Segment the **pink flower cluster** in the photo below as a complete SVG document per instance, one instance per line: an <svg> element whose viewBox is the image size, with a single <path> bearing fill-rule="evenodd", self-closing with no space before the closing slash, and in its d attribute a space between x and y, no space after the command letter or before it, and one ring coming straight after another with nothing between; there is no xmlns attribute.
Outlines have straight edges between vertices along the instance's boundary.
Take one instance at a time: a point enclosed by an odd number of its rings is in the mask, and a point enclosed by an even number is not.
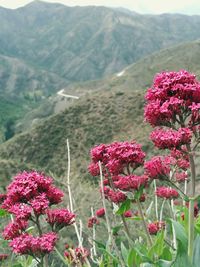
<svg viewBox="0 0 200 267"><path fill-rule="evenodd" d="M7 192L6 197L1 206L10 213L14 215L14 221L8 224L3 231L3 237L7 240L11 240L10 245L15 253L24 254L35 255L39 257L52 251L58 238L57 233L63 227L71 224L74 222L75 214L71 213L68 209L56 209L52 210L50 206L62 202L63 192L61 191L53 185L53 179L35 171L27 172L25 171L18 174L7 188ZM45 216L47 223L52 227L52 232L43 233L40 223L40 216ZM26 233L26 231L29 224L34 224L38 230L39 236L34 236Z"/></svg>
<svg viewBox="0 0 200 267"><path fill-rule="evenodd" d="M148 177L145 175L140 175L140 176L132 174L135 169L144 164L145 153L141 150L141 145L133 141L131 142L115 142L108 145L102 144L94 147L91 151L91 157L92 161L89 166L89 170L91 174L95 176L99 174L99 161L101 164L104 177L104 192L106 199L117 204L118 204L126 200L127 197L123 191L138 191L141 187L144 188L147 186L148 181Z"/></svg>
<svg viewBox="0 0 200 267"><path fill-rule="evenodd" d="M20 173L16 176L14 178L11 184L7 188L7 196L5 200L1 206L6 209L12 213L12 210L10 210L13 206L17 205L17 209L23 206L19 205L24 203L23 210L27 210L29 211L31 206L32 212L36 213L40 212L44 213L45 209L46 209L51 205L60 203L62 200L63 194L64 193L54 186L50 177L47 177L42 174L35 171L28 172L24 171L25 172ZM16 216L18 215L14 213Z"/></svg>
<svg viewBox="0 0 200 267"><path fill-rule="evenodd" d="M158 222L151 223L147 225L149 233L152 235L155 235L160 231L165 228L165 223L162 221L156 221Z"/></svg>
<svg viewBox="0 0 200 267"><path fill-rule="evenodd" d="M9 240L11 240L15 238L16 237L21 236L19 235L23 234L23 231L25 231L28 225L28 222L27 221L19 220L17 221L15 221L10 223L5 227L2 236L3 234L4 239Z"/></svg>
<svg viewBox="0 0 200 267"><path fill-rule="evenodd" d="M114 182L115 187L121 190L126 191L138 190L142 187L145 187L147 185L148 181L148 176L144 175L138 176L134 175L131 175L127 176L120 176L118 181Z"/></svg>
<svg viewBox="0 0 200 267"><path fill-rule="evenodd" d="M170 199L174 199L179 197L179 193L174 189L167 187L162 186L162 187L157 188L156 193L157 196L161 198Z"/></svg>
<svg viewBox="0 0 200 267"><path fill-rule="evenodd" d="M115 191L108 187L104 187L104 190L103 188L104 192L105 198L114 203L117 204L124 202L127 198L125 194L119 191Z"/></svg>
<svg viewBox="0 0 200 267"><path fill-rule="evenodd" d="M129 211L124 212L123 216L126 218L130 218L133 217L133 212L131 210L127 210Z"/></svg>
<svg viewBox="0 0 200 267"><path fill-rule="evenodd" d="M170 159L169 157L159 156L155 156L151 158L151 160L145 162L144 167L145 170L147 175L152 179L160 179L164 180L164 179L168 178L168 177L170 173Z"/></svg>
<svg viewBox="0 0 200 267"><path fill-rule="evenodd" d="M103 208L101 208L96 211L96 216L100 218L103 217L104 217L105 213L105 209Z"/></svg>
<svg viewBox="0 0 200 267"><path fill-rule="evenodd" d="M88 220L88 228L92 228L94 225L98 225L99 223L99 221L96 216L92 216L94 217L90 217Z"/></svg>
<svg viewBox="0 0 200 267"><path fill-rule="evenodd" d="M126 172L128 168L135 169L139 166L141 166L144 162L145 153L142 151L141 146L133 141L134 142L115 142L111 144L107 145L103 144L96 146L91 150L91 156L92 162L89 167L89 170L93 176L99 175L99 171L98 162L100 161L102 164L104 170L104 174L107 170L109 174L114 175L118 175L124 173L124 171Z"/></svg>
<svg viewBox="0 0 200 267"><path fill-rule="evenodd" d="M145 108L145 119L153 126L169 126L180 120L179 115L185 115L186 117L190 117L190 124L193 125L197 122L192 120L192 114L197 111L198 112L199 108L198 103L200 103L200 84L197 80L194 75L184 70L181 70L177 72L164 72L157 74L154 80L152 87L148 89L145 97L147 101ZM197 120L199 120L199 118L195 113Z"/></svg>
<svg viewBox="0 0 200 267"><path fill-rule="evenodd" d="M57 234L52 232L50 232L37 237L35 237L26 233L21 235L20 236L13 239L10 243L10 245L15 253L23 255L24 254L34 255L39 257L51 252L53 250L57 240Z"/></svg>
<svg viewBox="0 0 200 267"><path fill-rule="evenodd" d="M179 128L178 131L170 129L163 129L159 128L161 129L156 129L151 133L150 137L154 144L154 145L160 149L168 149L179 148L183 145L190 144L192 136L192 132L190 129L186 128Z"/></svg>
<svg viewBox="0 0 200 267"><path fill-rule="evenodd" d="M54 231L57 231L61 229L66 226L73 224L75 222L74 217L75 219L75 214L71 212L67 209L50 209L46 211L47 217L47 221L51 226Z"/></svg>

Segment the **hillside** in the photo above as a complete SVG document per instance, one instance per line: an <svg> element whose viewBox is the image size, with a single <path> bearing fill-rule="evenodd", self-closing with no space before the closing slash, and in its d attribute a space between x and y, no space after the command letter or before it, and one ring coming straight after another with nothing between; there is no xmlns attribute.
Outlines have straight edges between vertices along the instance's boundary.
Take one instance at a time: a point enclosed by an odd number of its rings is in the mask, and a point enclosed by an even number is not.
<svg viewBox="0 0 200 267"><path fill-rule="evenodd" d="M154 52L167 47L187 41L195 40L200 37L199 29L200 23L200 16L169 15L165 14L156 16L150 15L142 15L122 9L116 9L90 6L86 7L69 7L59 4L52 4L39 1L35 1L25 6L14 10L0 8L0 103L2 112L0 118L0 143L10 138L17 132L23 131L36 118L42 118L52 113L55 105L55 110L60 110L60 104L56 106L57 100L49 103L49 98L63 87L67 87L71 94L75 94L77 83L81 83L81 90L88 91L99 87L110 88L123 86L130 87L141 74L132 78L122 74L126 82L116 77L109 78L113 73L120 72L129 65ZM138 80L136 83L137 89L146 85ZM96 80L92 83L87 83L82 86L82 81ZM44 103L45 108L31 111ZM25 123L15 122L25 117ZM109 77L102 83L100 78ZM63 108L66 103L62 103Z"/></svg>
<svg viewBox="0 0 200 267"><path fill-rule="evenodd" d="M115 89L130 90L137 90L146 88L151 85L153 76L158 72L165 70L174 70L187 69L187 70L195 73L200 78L200 67L199 63L200 57L200 39L195 41L185 43L168 48L162 50L144 58L129 66L122 70L122 71L107 78L100 80L91 81L83 83L75 83L68 86L65 89L68 94L73 92L79 95L83 94L89 91L91 92L95 90L111 90Z"/></svg>
<svg viewBox="0 0 200 267"><path fill-rule="evenodd" d="M13 10L0 8L0 54L21 59L34 66L53 72L67 80L72 81L83 81L95 79L114 73L145 56L166 47L186 41L194 40L200 37L199 29L200 23L200 16L171 15L165 14L156 16L146 15L142 15L132 12L124 12L124 10L90 6L86 7L68 7L58 4L52 4L39 1L35 1L23 7Z"/></svg>
<svg viewBox="0 0 200 267"><path fill-rule="evenodd" d="M41 123L34 127L29 131L16 136L1 146L0 154L0 158L7 159L12 159L25 164L30 163L34 166L43 170L52 172L59 176L63 174L66 169L66 138L70 141L73 172L80 176L85 174L87 169L89 150L92 146L98 143L104 142L106 143L118 138L131 139L134 137L131 129L135 129L136 125L140 125L134 133L135 137L139 137L143 126L141 125L142 117L142 94L137 93L133 94L129 92L128 93L118 92L99 92L99 93L84 97L66 110L45 120Z"/></svg>
<svg viewBox="0 0 200 267"><path fill-rule="evenodd" d="M110 80L105 80L97 82L97 86L94 88L94 82L88 83L84 86L79 88L81 93L81 90L93 88L93 93L82 94L79 100L76 100L70 104L66 110L50 117L37 124L30 130L14 137L0 146L0 159L7 160L13 160L19 163L28 164L48 172L52 172L61 177L66 169L66 139L69 138L71 149L72 165L73 175L81 177L86 177L87 167L89 155L89 149L94 145L103 142L107 143L116 140L137 139L144 145L144 149L148 150L151 146L147 139L150 128L143 121L143 105L144 101L143 96L146 89L151 83L156 72L163 70L170 69L177 70L181 68L186 68L200 75L200 71L198 63L200 59L200 41L193 42L162 51L144 59L126 69L124 75L117 77L112 76Z"/></svg>
<svg viewBox="0 0 200 267"><path fill-rule="evenodd" d="M65 88L65 93L82 97L84 95L90 94L96 91L113 91L115 90L125 92L141 91L142 92L150 86L155 73L165 70L175 70L186 69L189 71L194 72L200 79L200 67L199 63L200 57L200 40L197 41L186 43L162 50L144 58L137 62L129 66L119 73L110 76L104 79L72 84ZM28 112L20 122L18 129L17 127L18 132L30 127L33 121L46 117L46 113L47 107L52 107L47 114L52 114L63 110L72 104L74 104L74 101L56 96L53 96L47 100L45 104L41 105L39 109L38 108L31 112Z"/></svg>

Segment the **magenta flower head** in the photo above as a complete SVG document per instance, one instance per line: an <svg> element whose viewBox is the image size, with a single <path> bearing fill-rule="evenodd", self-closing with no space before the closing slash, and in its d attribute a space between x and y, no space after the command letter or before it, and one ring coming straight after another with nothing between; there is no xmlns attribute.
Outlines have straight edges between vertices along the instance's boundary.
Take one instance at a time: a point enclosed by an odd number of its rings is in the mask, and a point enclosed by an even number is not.
<svg viewBox="0 0 200 267"><path fill-rule="evenodd" d="M8 209L12 208L14 205L22 203L27 204L31 207L34 212L39 213L44 213L44 211L49 205L56 204L60 203L62 200L63 194L60 190L53 186L53 183L51 178L44 175L35 171L28 172L24 171L25 172L20 173L16 176L14 178L11 184L7 188L7 196L5 200L2 205L3 208Z"/></svg>
<svg viewBox="0 0 200 267"><path fill-rule="evenodd" d="M192 131L188 128L179 128L178 131L170 129L156 129L151 133L150 137L154 144L154 145L160 149L170 149L179 148L183 145L190 144L191 142L192 135Z"/></svg>
<svg viewBox="0 0 200 267"><path fill-rule="evenodd" d="M158 187L155 193L156 193L157 196L161 198L170 199L175 199L179 197L179 193L174 189L167 187L161 186L163 187Z"/></svg>
<svg viewBox="0 0 200 267"><path fill-rule="evenodd" d="M74 223L75 222L74 217L75 219L75 214L71 212L67 209L54 209L52 210L50 209L46 211L47 217L47 221L51 226L54 231L57 231L61 229L66 226L68 226Z"/></svg>
<svg viewBox="0 0 200 267"><path fill-rule="evenodd" d="M145 162L144 167L145 170L147 175L152 179L167 179L170 173L170 163L171 161L169 157L157 156L155 156L151 158L151 160Z"/></svg>
<svg viewBox="0 0 200 267"><path fill-rule="evenodd" d="M96 211L96 216L102 218L100 217L104 217L105 213L105 209L103 208L101 208Z"/></svg>
<svg viewBox="0 0 200 267"><path fill-rule="evenodd" d="M155 235L161 230L165 228L165 222L161 221L156 221L156 222L148 224L147 227L150 234L151 235Z"/></svg>
<svg viewBox="0 0 200 267"><path fill-rule="evenodd" d="M94 147L91 151L91 156L92 162L88 168L90 173L94 176L99 175L99 169L98 162L101 161L103 173L104 175L108 174L114 176L121 174L125 171L129 173L130 171L135 169L140 166L144 163L145 154L142 150L140 144L138 144L134 141L130 142L115 142L108 145L103 144Z"/></svg>
<svg viewBox="0 0 200 267"><path fill-rule="evenodd" d="M20 236L24 232L28 225L28 222L27 221L19 220L17 221L15 221L8 224L5 228L2 235L3 235L4 239L9 240L11 240L15 238L16 237Z"/></svg>
<svg viewBox="0 0 200 267"><path fill-rule="evenodd" d="M115 191L111 189L110 188L107 192L107 194L104 190L105 194L105 197L110 201L116 204L118 204L124 202L127 198L125 194L119 191Z"/></svg>
<svg viewBox="0 0 200 267"><path fill-rule="evenodd" d="M3 237L7 240L11 240L10 245L14 253L29 255L39 258L43 262L42 258L53 250L58 239L57 232L67 225L74 223L75 214L71 213L68 209L51 209L52 205L62 202L63 192L53 185L53 181L52 178L48 177L41 173L35 171L27 172L25 171L18 174L7 188L6 198L2 204L2 207L10 213L14 215L14 221L8 224L3 231ZM38 236L33 236L27 233L27 228L29 224L35 226L35 230L38 232ZM45 216L47 216L46 222L52 227L52 232L46 232L47 227L43 226L44 222L41 222L41 217Z"/></svg>
<svg viewBox="0 0 200 267"><path fill-rule="evenodd" d="M138 176L134 175L131 175L127 176L120 176L120 179L116 182L114 182L115 187L121 190L126 191L131 191L136 190L136 191L140 189L141 187L145 187L147 185L148 181L148 176L144 175Z"/></svg>
<svg viewBox="0 0 200 267"><path fill-rule="evenodd" d="M51 232L49 233L41 235L43 236L35 237L34 236L27 234L23 234L18 237L14 238L10 243L11 248L12 248L15 253L23 255L23 254L30 255L35 255L39 257L51 252L53 250L56 243L57 239L58 238L56 233Z"/></svg>
<svg viewBox="0 0 200 267"><path fill-rule="evenodd" d="M145 107L145 117L146 121L150 123L153 127L158 126L170 126L177 122L179 123L179 115L189 118L188 119L190 126L195 125L199 115L193 114L199 109L200 97L200 84L194 75L184 70L181 70L177 72L164 72L160 73L155 76L153 84L151 88L149 88L145 96L147 103Z"/></svg>
<svg viewBox="0 0 200 267"><path fill-rule="evenodd" d="M90 217L88 220L88 228L92 228L94 225L98 225L99 223L99 221L96 216L92 216L94 217Z"/></svg>
<svg viewBox="0 0 200 267"><path fill-rule="evenodd" d="M124 212L123 216L126 218L134 217L133 216L133 214L131 210L127 210L129 211Z"/></svg>

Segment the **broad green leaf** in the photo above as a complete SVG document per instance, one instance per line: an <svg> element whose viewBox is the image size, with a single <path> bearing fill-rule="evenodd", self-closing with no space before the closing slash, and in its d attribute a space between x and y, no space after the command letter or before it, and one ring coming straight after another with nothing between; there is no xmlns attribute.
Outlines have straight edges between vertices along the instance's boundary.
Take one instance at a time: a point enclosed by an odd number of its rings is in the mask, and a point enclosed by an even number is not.
<svg viewBox="0 0 200 267"><path fill-rule="evenodd" d="M163 249L163 252L160 258L164 259L162 260L171 261L172 259L172 254L169 247L165 246Z"/></svg>
<svg viewBox="0 0 200 267"><path fill-rule="evenodd" d="M200 236L198 233L197 235L194 242L194 246L193 261L193 265L196 267L200 266Z"/></svg>
<svg viewBox="0 0 200 267"><path fill-rule="evenodd" d="M124 213L125 212L130 209L131 205L131 201L132 200L128 199L127 200L123 202L119 208L116 213L118 215L123 215Z"/></svg>
<svg viewBox="0 0 200 267"><path fill-rule="evenodd" d="M9 213L4 209L0 209L0 217L4 217L9 215Z"/></svg>
<svg viewBox="0 0 200 267"><path fill-rule="evenodd" d="M155 267L155 264L147 263L145 263L141 266L146 267Z"/></svg>
<svg viewBox="0 0 200 267"><path fill-rule="evenodd" d="M196 219L195 224L195 229L198 234L200 234L200 216Z"/></svg>
<svg viewBox="0 0 200 267"><path fill-rule="evenodd" d="M133 267L135 263L136 253L134 249L131 249L128 255L128 257L127 261L128 267Z"/></svg>
<svg viewBox="0 0 200 267"><path fill-rule="evenodd" d="M135 267L140 266L141 260L140 256L138 255L136 251L132 248L129 253L127 261L128 267Z"/></svg>
<svg viewBox="0 0 200 267"><path fill-rule="evenodd" d="M192 265L189 260L187 253L180 253L178 250L177 255L175 262L170 266L175 267L196 267Z"/></svg>
<svg viewBox="0 0 200 267"><path fill-rule="evenodd" d="M123 258L126 263L128 258L128 253L129 253L127 249L124 245L122 241L121 244L121 253Z"/></svg>
<svg viewBox="0 0 200 267"><path fill-rule="evenodd" d="M141 186L138 191L137 190L134 196L134 199L137 200L139 200L143 193L144 186Z"/></svg>
<svg viewBox="0 0 200 267"><path fill-rule="evenodd" d="M101 248L106 249L106 246L102 243L96 240L93 241L97 244L97 247L101 249Z"/></svg>
<svg viewBox="0 0 200 267"><path fill-rule="evenodd" d="M113 235L116 235L122 227L122 225L119 225L112 228Z"/></svg>
<svg viewBox="0 0 200 267"><path fill-rule="evenodd" d="M164 247L164 231L162 231L159 233L158 234L154 243L154 244L149 251L148 255L153 261L153 259L156 254L159 258L162 255Z"/></svg>
<svg viewBox="0 0 200 267"><path fill-rule="evenodd" d="M180 223L173 220L171 220L172 224L173 225L175 230L176 238L179 242L180 244L179 249L182 249L184 253L185 252L187 251L188 239L184 228Z"/></svg>
<svg viewBox="0 0 200 267"><path fill-rule="evenodd" d="M156 266L159 267L171 267L173 262L172 261L160 260L157 262L156 261ZM180 267L182 267L181 265Z"/></svg>
<svg viewBox="0 0 200 267"><path fill-rule="evenodd" d="M140 221L142 220L142 218L137 216L133 216L135 217L126 218L127 220Z"/></svg>
<svg viewBox="0 0 200 267"><path fill-rule="evenodd" d="M140 257L143 263L147 262L149 263L153 263L151 258L148 256L148 252L146 248L146 246L142 245L139 246L141 247L134 247L135 250Z"/></svg>

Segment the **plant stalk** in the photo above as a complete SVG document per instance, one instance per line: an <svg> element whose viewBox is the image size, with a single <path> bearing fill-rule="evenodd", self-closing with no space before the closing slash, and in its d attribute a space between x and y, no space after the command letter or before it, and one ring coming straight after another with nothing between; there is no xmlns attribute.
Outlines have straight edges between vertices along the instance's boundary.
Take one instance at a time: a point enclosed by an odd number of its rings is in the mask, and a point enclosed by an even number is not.
<svg viewBox="0 0 200 267"><path fill-rule="evenodd" d="M193 255L193 251L194 235L194 199L191 199L189 203L189 218L188 229L189 227L188 232L188 255L192 263Z"/></svg>
<svg viewBox="0 0 200 267"><path fill-rule="evenodd" d="M147 227L145 219L143 214L141 205L140 201L137 201L138 209L139 209L139 213L142 219L142 222L144 230L146 234L148 243L150 247L153 245L152 240Z"/></svg>
<svg viewBox="0 0 200 267"><path fill-rule="evenodd" d="M189 203L189 214L188 233L188 255L191 262L192 262L193 257L193 253L194 233L194 204L195 190L196 174L194 158L190 145L189 144L185 147L187 147L189 157L191 173L191 197Z"/></svg>

